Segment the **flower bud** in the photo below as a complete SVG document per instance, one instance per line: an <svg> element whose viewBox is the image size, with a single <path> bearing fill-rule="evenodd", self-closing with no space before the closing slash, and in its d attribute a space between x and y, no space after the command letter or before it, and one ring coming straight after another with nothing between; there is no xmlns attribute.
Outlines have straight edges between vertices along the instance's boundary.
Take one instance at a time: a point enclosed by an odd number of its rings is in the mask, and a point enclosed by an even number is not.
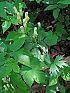
<svg viewBox="0 0 70 93"><path fill-rule="evenodd" d="M34 27L34 32L33 37L37 37L38 33L37 35L37 27Z"/></svg>
<svg viewBox="0 0 70 93"><path fill-rule="evenodd" d="M17 8L14 6L13 8L16 14L18 13Z"/></svg>
<svg viewBox="0 0 70 93"><path fill-rule="evenodd" d="M23 24L22 23L21 17L19 11L17 14L17 19L19 24Z"/></svg>
<svg viewBox="0 0 70 93"><path fill-rule="evenodd" d="M26 27L27 23L29 20L28 12L25 12L25 18L23 20L23 26Z"/></svg>
<svg viewBox="0 0 70 93"><path fill-rule="evenodd" d="M20 28L22 33L24 33L24 27L22 25Z"/></svg>

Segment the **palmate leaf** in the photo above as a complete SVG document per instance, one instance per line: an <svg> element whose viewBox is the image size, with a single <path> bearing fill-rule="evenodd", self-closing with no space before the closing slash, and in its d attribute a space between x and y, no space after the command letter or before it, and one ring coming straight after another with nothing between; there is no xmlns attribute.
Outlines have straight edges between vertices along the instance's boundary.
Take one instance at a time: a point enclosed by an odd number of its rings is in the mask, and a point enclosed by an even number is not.
<svg viewBox="0 0 70 93"><path fill-rule="evenodd" d="M55 65L61 68L64 68L64 66L69 66L63 61L63 57L58 55L57 57L56 55L56 59L54 61Z"/></svg>
<svg viewBox="0 0 70 93"><path fill-rule="evenodd" d="M45 83L45 76L44 72L40 71L36 69L32 69L28 71L21 71L21 75L23 75L23 78L26 83L31 87L31 86L33 83L35 81L40 84L41 83Z"/></svg>
<svg viewBox="0 0 70 93"><path fill-rule="evenodd" d="M59 71L58 67L53 63L52 65L51 63L50 70L50 75L52 72L53 75L57 75L57 74Z"/></svg>
<svg viewBox="0 0 70 93"><path fill-rule="evenodd" d="M50 69L50 73L54 74L52 75L57 75L59 71L59 69L61 69L65 67L65 66L69 66L63 61L63 57L58 55L58 57L57 55L54 61L54 62L51 63Z"/></svg>
<svg viewBox="0 0 70 93"><path fill-rule="evenodd" d="M44 72L40 71L41 69L42 71L42 67L44 67L43 63L41 62L36 58L32 55L29 53L24 51L26 50L23 49L21 49L17 51L12 53L11 56L13 57L24 66L27 66L27 68L23 67L21 70L21 74L23 77L23 78L28 85L31 86L33 84L34 80L39 83L45 83L45 76ZM26 60L25 61L25 59L26 59ZM30 68L30 69L29 70L29 68Z"/></svg>

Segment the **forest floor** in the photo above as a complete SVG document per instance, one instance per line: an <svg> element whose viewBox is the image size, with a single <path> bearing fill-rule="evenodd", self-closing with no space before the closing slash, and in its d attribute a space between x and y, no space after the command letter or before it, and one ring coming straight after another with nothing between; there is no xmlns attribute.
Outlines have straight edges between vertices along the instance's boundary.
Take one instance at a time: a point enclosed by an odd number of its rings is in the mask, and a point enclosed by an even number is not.
<svg viewBox="0 0 70 93"><path fill-rule="evenodd" d="M35 3L37 2L29 3L26 2L27 6L28 7L24 10L30 12L34 17L34 23L36 26L37 22L41 22L42 26L43 27L45 31L49 28L46 27L50 26L50 30L54 31L56 23L56 22L53 17L52 15L52 11L45 12L44 10L45 6L46 5L40 4ZM52 58L55 58L57 54L58 55L63 55L64 56L64 60L66 60L67 64L69 64L70 66L70 41L68 40L62 40L55 45L50 47L49 49L49 53ZM39 86L36 82L34 85L33 83L32 89L33 89L32 93L44 93L45 91L45 89L41 86ZM66 93L70 93L70 81L66 81L62 80L61 82L63 86L64 85L66 89ZM65 8L62 12L64 16L65 16L69 15L70 17L70 11L66 9ZM70 23L66 28L66 29L70 29ZM70 34L70 32L67 33Z"/></svg>

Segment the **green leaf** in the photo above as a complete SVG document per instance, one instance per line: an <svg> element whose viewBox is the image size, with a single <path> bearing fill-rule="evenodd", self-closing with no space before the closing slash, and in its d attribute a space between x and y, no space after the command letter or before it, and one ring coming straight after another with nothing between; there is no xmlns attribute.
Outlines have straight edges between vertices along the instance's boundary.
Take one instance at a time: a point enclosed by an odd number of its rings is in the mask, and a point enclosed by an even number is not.
<svg viewBox="0 0 70 93"><path fill-rule="evenodd" d="M15 89L15 93L24 93L22 92L26 93L29 93L29 88L22 79L20 75L15 73L12 73L10 79L11 77L11 82L13 86Z"/></svg>
<svg viewBox="0 0 70 93"><path fill-rule="evenodd" d="M59 23L60 22L64 22L64 20L65 20L63 15L61 13L58 18Z"/></svg>
<svg viewBox="0 0 70 93"><path fill-rule="evenodd" d="M31 53L27 50L26 50L23 48L22 48L18 50L10 53L10 56L17 60L18 61L19 56L24 55L31 56Z"/></svg>
<svg viewBox="0 0 70 93"><path fill-rule="evenodd" d="M70 66L68 67L67 67L64 69L62 74L61 75L63 79L69 81L70 79Z"/></svg>
<svg viewBox="0 0 70 93"><path fill-rule="evenodd" d="M51 46L51 45L55 45L57 42L58 38L56 34L55 34L51 31L45 33L46 35L46 39L43 41L46 43Z"/></svg>
<svg viewBox="0 0 70 93"><path fill-rule="evenodd" d="M57 74L59 71L58 67L53 63L52 63L50 67L50 71L49 69L50 73L50 74L57 75Z"/></svg>
<svg viewBox="0 0 70 93"><path fill-rule="evenodd" d="M5 78L5 70L6 70L4 66L1 66L0 69L0 82L4 76Z"/></svg>
<svg viewBox="0 0 70 93"><path fill-rule="evenodd" d="M19 12L19 3L23 4L22 5L22 8L26 8L26 4L23 2L21 1L23 0L13 0L16 2L14 4L18 10Z"/></svg>
<svg viewBox="0 0 70 93"><path fill-rule="evenodd" d="M58 75L59 69L61 69L67 66L69 66L63 61L63 57L58 55L58 57L57 55L54 61L54 62L51 63L50 69L50 73L53 75Z"/></svg>
<svg viewBox="0 0 70 93"><path fill-rule="evenodd" d="M47 67L50 63L51 65L50 55L47 53L46 52L45 62L47 65Z"/></svg>
<svg viewBox="0 0 70 93"><path fill-rule="evenodd" d="M32 48L32 53L34 56L35 57L39 59L41 62L42 58L43 54L42 56L41 53L38 48L34 48L33 50Z"/></svg>
<svg viewBox="0 0 70 93"><path fill-rule="evenodd" d="M66 4L70 4L70 0L61 0L57 3Z"/></svg>
<svg viewBox="0 0 70 93"><path fill-rule="evenodd" d="M7 51L7 47L5 43L0 39L0 52L2 52L2 53L6 51Z"/></svg>
<svg viewBox="0 0 70 93"><path fill-rule="evenodd" d="M58 80L58 77L56 76L51 76L50 74L49 81L49 86L53 86L53 85L57 84Z"/></svg>
<svg viewBox="0 0 70 93"><path fill-rule="evenodd" d="M2 90L1 88L0 93L7 93L4 89Z"/></svg>
<svg viewBox="0 0 70 93"><path fill-rule="evenodd" d="M58 86L59 90L61 93L65 93L65 87L64 86L59 84Z"/></svg>
<svg viewBox="0 0 70 93"><path fill-rule="evenodd" d="M25 41L25 34L20 33L16 32L12 32L7 36L6 41L14 41L12 42L14 43L10 42L11 43L10 46L10 50L13 51L18 51L16 50L20 49L20 46L21 48Z"/></svg>
<svg viewBox="0 0 70 93"><path fill-rule="evenodd" d="M24 48L28 50L31 50L32 49L34 45L32 43L26 42L25 43Z"/></svg>
<svg viewBox="0 0 70 93"><path fill-rule="evenodd" d="M50 5L46 8L44 9L47 10L51 10L56 9L58 5L54 4L55 5Z"/></svg>
<svg viewBox="0 0 70 93"><path fill-rule="evenodd" d="M6 12L11 13L13 13L13 4L10 3L6 1L2 1L4 2L0 2L0 17L2 17L6 19L7 19L7 15Z"/></svg>
<svg viewBox="0 0 70 93"><path fill-rule="evenodd" d="M32 49L32 53L34 56L35 57L38 59L40 60L38 61L42 61L38 63L40 63L40 67L38 68L43 68L43 69L47 68L47 65L45 65L50 62L49 59L49 55L46 53L47 49L44 48L46 47L41 46L42 51L41 51L37 48ZM46 61L46 64L45 63L44 61ZM40 53L43 52L42 54ZM45 51L45 52L44 52L44 51Z"/></svg>
<svg viewBox="0 0 70 93"><path fill-rule="evenodd" d="M62 9L68 7L68 5L64 4L60 4L59 2L58 7Z"/></svg>
<svg viewBox="0 0 70 93"><path fill-rule="evenodd" d="M11 25L11 22L9 21L5 21L5 23L4 21L2 25L3 33L6 32Z"/></svg>
<svg viewBox="0 0 70 93"><path fill-rule="evenodd" d="M22 70L21 75L23 75L23 78L26 83L31 87L31 86L33 83L35 81L40 84L41 83L45 83L45 74L41 71L34 69L32 69L28 71L23 71Z"/></svg>
<svg viewBox="0 0 70 93"><path fill-rule="evenodd" d="M25 2L22 2L22 8L26 8L26 6Z"/></svg>
<svg viewBox="0 0 70 93"><path fill-rule="evenodd" d="M40 60L35 57L30 53L29 52L29 51L24 50L26 49L20 49L20 50L13 52L9 55L12 57L14 57L14 59L15 59L22 64L31 68L34 68L38 70L42 70L43 68L47 68L47 66L44 62L38 61Z"/></svg>
<svg viewBox="0 0 70 93"><path fill-rule="evenodd" d="M38 61L40 60L32 56L30 58L30 64L31 68L35 68L37 70L41 70L47 66L43 63L44 62Z"/></svg>
<svg viewBox="0 0 70 93"><path fill-rule="evenodd" d="M6 19L7 17L6 13L4 9L4 5L5 3L4 2L0 2L0 17L2 17Z"/></svg>
<svg viewBox="0 0 70 93"><path fill-rule="evenodd" d="M21 48L25 41L25 35L21 35L23 36L17 37L19 38L15 40L10 46L10 50L13 51L18 51L16 50L20 49L20 46Z"/></svg>
<svg viewBox="0 0 70 93"><path fill-rule="evenodd" d="M6 73L10 74L9 73L13 70L15 73L19 73L19 69L20 71L17 61L11 58L8 58L6 61L5 65L6 69Z"/></svg>
<svg viewBox="0 0 70 93"><path fill-rule="evenodd" d="M37 3L39 3L43 0L36 0Z"/></svg>
<svg viewBox="0 0 70 93"><path fill-rule="evenodd" d="M18 23L17 16L15 15L11 16L9 16L9 19L12 24L17 25L18 25Z"/></svg>
<svg viewBox="0 0 70 93"><path fill-rule="evenodd" d="M4 65L5 61L5 57L0 53L0 66Z"/></svg>
<svg viewBox="0 0 70 93"><path fill-rule="evenodd" d="M18 62L20 62L22 64L30 67L30 60L29 56L21 54L19 54L18 57Z"/></svg>
<svg viewBox="0 0 70 93"><path fill-rule="evenodd" d="M57 55L54 61L54 62L58 67L63 68L65 67L63 66L69 66L64 62L63 57L58 55L58 57Z"/></svg>
<svg viewBox="0 0 70 93"><path fill-rule="evenodd" d="M22 36L22 33L18 33L18 32L13 31L11 32L7 35L6 41L14 41Z"/></svg>
<svg viewBox="0 0 70 93"><path fill-rule="evenodd" d="M59 22L56 24L56 29L55 34L56 32L57 36L61 37L63 33L64 35L65 31L65 30L63 25Z"/></svg>
<svg viewBox="0 0 70 93"><path fill-rule="evenodd" d="M9 1L5 1L1 3L5 3L2 5L4 5L5 11L9 14L13 14L14 13L13 9L14 11L13 7L14 7L13 3L7 2Z"/></svg>
<svg viewBox="0 0 70 93"><path fill-rule="evenodd" d="M70 36L66 39L70 40Z"/></svg>
<svg viewBox="0 0 70 93"><path fill-rule="evenodd" d="M2 17L6 19L7 17L6 12L4 11L5 10L0 7L0 17Z"/></svg>
<svg viewBox="0 0 70 93"><path fill-rule="evenodd" d="M39 41L43 42L41 41L44 39L45 35L44 29L42 27L40 22L38 22L38 31L37 29L38 37L38 41Z"/></svg>
<svg viewBox="0 0 70 93"><path fill-rule="evenodd" d="M60 10L61 9L57 8L53 10L53 15L55 19L57 19L59 15Z"/></svg>
<svg viewBox="0 0 70 93"><path fill-rule="evenodd" d="M47 86L46 89L46 93L56 93L56 88L55 90L56 86L49 86L51 87Z"/></svg>
<svg viewBox="0 0 70 93"><path fill-rule="evenodd" d="M7 52L2 52L4 53L0 53L0 57L2 57L6 56Z"/></svg>

